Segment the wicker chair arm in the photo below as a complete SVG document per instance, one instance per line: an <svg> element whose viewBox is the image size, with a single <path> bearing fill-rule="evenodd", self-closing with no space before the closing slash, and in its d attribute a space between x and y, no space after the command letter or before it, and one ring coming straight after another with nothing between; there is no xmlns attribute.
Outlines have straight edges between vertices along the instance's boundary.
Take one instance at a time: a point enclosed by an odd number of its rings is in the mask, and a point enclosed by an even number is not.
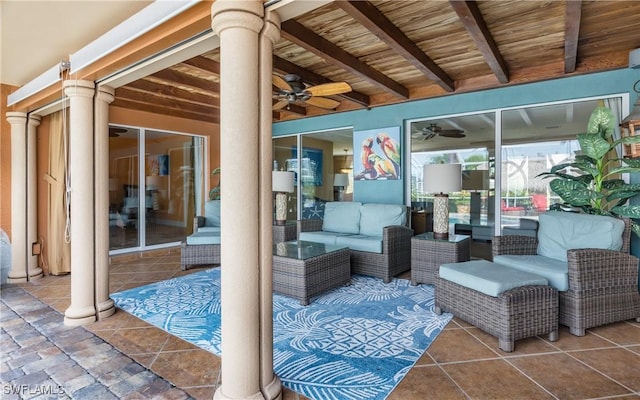
<svg viewBox="0 0 640 400"><path fill-rule="evenodd" d="M193 231L196 232L197 232L198 228L204 226L205 222L205 217L203 216L195 216L194 219Z"/></svg>
<svg viewBox="0 0 640 400"><path fill-rule="evenodd" d="M305 219L303 220L298 220L297 223L297 227L298 233L301 232L319 231L322 230L322 226L323 222L321 219Z"/></svg>
<svg viewBox="0 0 640 400"><path fill-rule="evenodd" d="M492 239L492 255L495 256L504 254L515 255L533 255L537 254L538 241L536 237L516 235L508 235L504 236L497 236Z"/></svg>
<svg viewBox="0 0 640 400"><path fill-rule="evenodd" d="M397 225L385 227L383 229L383 253L389 253L394 249L398 249L404 246L410 249L411 238L413 235L413 230L405 226Z"/></svg>
<svg viewBox="0 0 640 400"><path fill-rule="evenodd" d="M567 251L569 288L574 291L596 290L601 288L624 287L630 287L637 288L638 282L638 258L629 254L623 252L603 249L575 249Z"/></svg>

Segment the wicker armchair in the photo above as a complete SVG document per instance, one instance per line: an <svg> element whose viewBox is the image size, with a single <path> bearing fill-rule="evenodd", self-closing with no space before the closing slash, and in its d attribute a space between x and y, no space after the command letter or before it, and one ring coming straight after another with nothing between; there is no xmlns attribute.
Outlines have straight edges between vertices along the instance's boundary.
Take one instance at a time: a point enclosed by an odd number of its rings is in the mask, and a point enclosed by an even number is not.
<svg viewBox="0 0 640 400"><path fill-rule="evenodd" d="M568 268L568 290L559 292L559 323L569 327L571 333L577 336L585 336L585 329L625 320L635 319L640 323L640 294L638 290L638 259L630 254L630 221L624 219L623 248L619 251L596 249L579 249L567 250ZM492 252L494 257L504 254L517 255L537 255L538 240L535 236L496 236L492 243Z"/></svg>
<svg viewBox="0 0 640 400"><path fill-rule="evenodd" d="M414 231L407 226L396 226L383 227L383 253L377 253L362 251L350 250L350 254L351 272L381 278L386 283L390 282L393 277L411 268L411 238ZM323 221L319 219L308 219L306 220L298 220L298 232L320 231L322 229Z"/></svg>

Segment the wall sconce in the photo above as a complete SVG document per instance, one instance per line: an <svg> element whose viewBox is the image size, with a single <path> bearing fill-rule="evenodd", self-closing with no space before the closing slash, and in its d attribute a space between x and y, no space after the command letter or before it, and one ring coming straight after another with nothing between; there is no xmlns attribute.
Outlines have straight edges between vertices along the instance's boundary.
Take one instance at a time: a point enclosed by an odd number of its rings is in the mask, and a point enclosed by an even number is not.
<svg viewBox="0 0 640 400"><path fill-rule="evenodd" d="M276 216L275 214L276 225L283 225L286 223L287 213L287 193L290 193L294 191L294 173L289 171L272 171L272 191L276 193L275 198Z"/></svg>
<svg viewBox="0 0 640 400"><path fill-rule="evenodd" d="M334 201L342 201L344 194L344 188L349 185L348 174L342 173L334 174L334 180L333 185L336 189L334 195Z"/></svg>
<svg viewBox="0 0 640 400"><path fill-rule="evenodd" d="M423 189L424 193L432 193L435 195L434 200L433 214L434 238L448 240L449 232L449 224L448 193L461 191L461 164L425 164L423 167Z"/></svg>

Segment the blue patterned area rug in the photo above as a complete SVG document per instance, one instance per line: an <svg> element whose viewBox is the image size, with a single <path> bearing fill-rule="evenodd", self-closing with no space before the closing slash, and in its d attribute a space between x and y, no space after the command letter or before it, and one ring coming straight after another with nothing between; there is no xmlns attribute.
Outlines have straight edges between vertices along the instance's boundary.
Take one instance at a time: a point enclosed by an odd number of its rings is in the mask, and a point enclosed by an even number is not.
<svg viewBox="0 0 640 400"><path fill-rule="evenodd" d="M433 287L429 285L411 286L409 280L395 279L386 285L378 278L352 275L352 285L340 287L313 298L309 306L301 306L296 300L277 294L273 295L274 333L274 370L285 386L312 399L385 399L415 363L450 320L451 314L436 315L433 311L434 301ZM118 307L168 332L217 355L221 355L220 310L220 268L216 268L112 294L112 298Z"/></svg>

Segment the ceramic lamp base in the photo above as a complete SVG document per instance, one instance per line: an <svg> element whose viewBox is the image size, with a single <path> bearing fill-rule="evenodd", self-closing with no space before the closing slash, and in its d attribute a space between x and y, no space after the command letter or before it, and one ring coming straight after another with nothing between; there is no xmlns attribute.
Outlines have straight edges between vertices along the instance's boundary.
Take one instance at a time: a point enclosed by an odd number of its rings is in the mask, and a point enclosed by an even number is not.
<svg viewBox="0 0 640 400"><path fill-rule="evenodd" d="M285 225L287 216L287 194L282 192L277 192L275 196L275 201L276 213L275 217L276 221L276 225Z"/></svg>
<svg viewBox="0 0 640 400"><path fill-rule="evenodd" d="M449 218L448 199L448 195L443 193L434 195L433 216L433 234L434 238L439 239L448 239L449 233Z"/></svg>

